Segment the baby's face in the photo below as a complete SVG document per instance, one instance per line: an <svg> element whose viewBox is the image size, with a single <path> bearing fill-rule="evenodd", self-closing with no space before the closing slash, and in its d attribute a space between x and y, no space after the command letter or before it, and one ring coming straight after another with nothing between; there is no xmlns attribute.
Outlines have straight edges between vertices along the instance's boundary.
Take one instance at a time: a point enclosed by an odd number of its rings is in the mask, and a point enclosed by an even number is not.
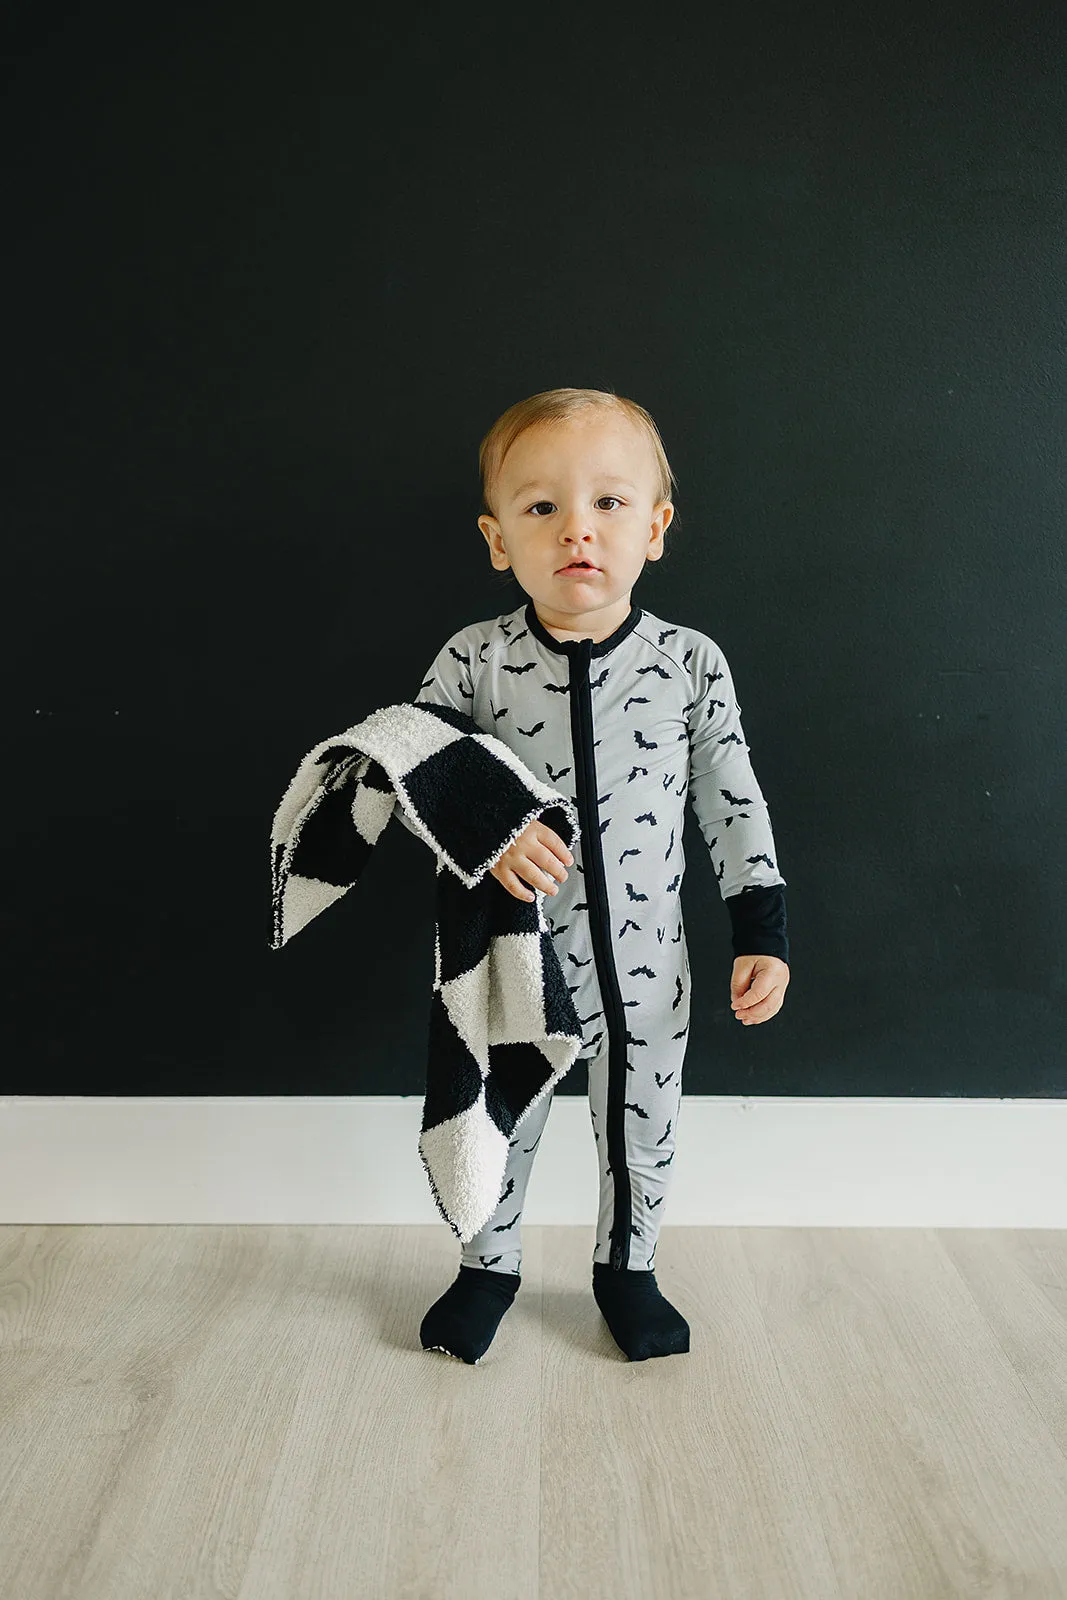
<svg viewBox="0 0 1067 1600"><path fill-rule="evenodd" d="M513 569L520 586L538 603L551 612L580 616L615 605L629 594L646 561L661 558L663 535L674 513L670 500L656 500L657 476L651 443L630 419L589 412L563 423L530 427L515 442L504 459L496 488L497 517L483 515L477 520L489 546L493 566L499 570ZM583 559L594 569L578 573L561 570Z"/></svg>

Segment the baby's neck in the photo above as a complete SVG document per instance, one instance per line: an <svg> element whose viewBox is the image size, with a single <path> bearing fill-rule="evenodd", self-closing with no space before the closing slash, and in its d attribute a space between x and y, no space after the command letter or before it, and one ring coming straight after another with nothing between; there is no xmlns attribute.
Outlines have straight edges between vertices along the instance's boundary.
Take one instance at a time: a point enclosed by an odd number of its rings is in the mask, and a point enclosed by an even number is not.
<svg viewBox="0 0 1067 1600"><path fill-rule="evenodd" d="M565 642L587 638L596 643L608 637L616 631L631 613L633 605L628 601L621 616L616 616L613 620L609 618L583 628L571 629L561 627L547 621L537 612L538 619L549 633L559 642Z"/></svg>

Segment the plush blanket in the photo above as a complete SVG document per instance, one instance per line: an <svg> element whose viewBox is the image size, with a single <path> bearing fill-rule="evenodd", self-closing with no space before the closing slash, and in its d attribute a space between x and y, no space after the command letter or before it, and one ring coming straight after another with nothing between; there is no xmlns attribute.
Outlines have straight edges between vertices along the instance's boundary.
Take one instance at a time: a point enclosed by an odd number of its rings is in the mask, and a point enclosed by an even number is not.
<svg viewBox="0 0 1067 1600"><path fill-rule="evenodd" d="M384 706L353 727L316 745L302 760L277 809L271 834L273 949L278 949L355 883L397 804L437 858L435 952L425 1096L419 1150L439 1212L464 1244L488 1222L501 1197L510 1140L528 1113L570 1069L582 1044L580 1024L552 942L539 889L532 902L515 898L488 871L534 818L541 819L570 845L580 826L571 800L541 782L502 741L481 732L469 716L450 707L410 702Z"/></svg>

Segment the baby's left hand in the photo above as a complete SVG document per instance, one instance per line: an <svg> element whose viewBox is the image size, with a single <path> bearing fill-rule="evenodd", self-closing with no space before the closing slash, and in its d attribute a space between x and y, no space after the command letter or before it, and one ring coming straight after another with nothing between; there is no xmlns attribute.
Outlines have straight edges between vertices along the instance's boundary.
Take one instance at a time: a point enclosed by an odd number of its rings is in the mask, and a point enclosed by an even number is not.
<svg viewBox="0 0 1067 1600"><path fill-rule="evenodd" d="M736 1017L744 1024L763 1022L774 1016L781 1008L790 976L788 963L771 955L760 954L752 956L739 956L734 959L731 981L731 1003Z"/></svg>

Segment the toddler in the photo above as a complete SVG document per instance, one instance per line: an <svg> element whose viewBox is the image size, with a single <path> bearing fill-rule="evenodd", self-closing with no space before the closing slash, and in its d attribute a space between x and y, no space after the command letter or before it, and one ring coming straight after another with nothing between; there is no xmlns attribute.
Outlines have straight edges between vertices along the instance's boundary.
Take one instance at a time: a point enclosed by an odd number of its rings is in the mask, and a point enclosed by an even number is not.
<svg viewBox="0 0 1067 1600"><path fill-rule="evenodd" d="M684 806L689 795L732 923L731 1007L741 1025L761 1024L780 1010L789 978L785 905L768 810L752 768L729 665L715 640L691 627L666 621L632 603L632 590L646 563L663 556L674 479L656 425L644 407L609 391L561 388L518 402L497 419L479 447L484 513L477 519L497 571L511 570L528 598L517 610L461 629L442 646L413 699L455 707L514 751L528 769L574 800L581 823L572 853L554 830L536 819L491 869L505 891L525 900L546 894L545 916L581 1025L601 1186L591 1289L615 1341L631 1361L689 1351L689 1324L656 1286L653 1264L672 1167L690 1014L690 973L681 904ZM458 1277L422 1321L421 1343L475 1365L486 1351L521 1281L520 1221L531 1168L553 1097L549 1092L514 1130L498 1210L463 1248Z"/></svg>

